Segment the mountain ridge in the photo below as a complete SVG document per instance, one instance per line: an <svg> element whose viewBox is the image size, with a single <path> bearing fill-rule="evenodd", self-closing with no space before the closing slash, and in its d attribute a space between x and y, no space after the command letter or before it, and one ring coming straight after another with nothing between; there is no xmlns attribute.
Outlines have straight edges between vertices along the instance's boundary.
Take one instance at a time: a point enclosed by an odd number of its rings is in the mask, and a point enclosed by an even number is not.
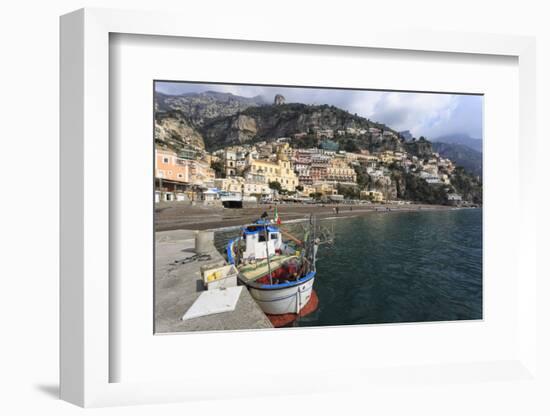
<svg viewBox="0 0 550 416"><path fill-rule="evenodd" d="M463 145L478 152L483 153L483 143L481 139L473 138L467 134L459 133L453 133L440 136L433 139L434 142L446 143Z"/></svg>
<svg viewBox="0 0 550 416"><path fill-rule="evenodd" d="M449 159L458 166L462 166L467 171L475 176L482 176L482 164L483 158L481 153L463 144L438 142L433 140L432 145L433 150L442 156Z"/></svg>

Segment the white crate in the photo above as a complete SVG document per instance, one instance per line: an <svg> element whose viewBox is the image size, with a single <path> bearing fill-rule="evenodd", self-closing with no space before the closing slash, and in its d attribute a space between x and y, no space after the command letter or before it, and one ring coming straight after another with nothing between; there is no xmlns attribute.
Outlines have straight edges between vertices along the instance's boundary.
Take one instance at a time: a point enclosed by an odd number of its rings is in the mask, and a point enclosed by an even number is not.
<svg viewBox="0 0 550 416"><path fill-rule="evenodd" d="M203 282L205 286L208 290L225 288L237 286L237 278L238 272L234 265L224 265L226 266L217 267L207 270L203 270L202 275Z"/></svg>

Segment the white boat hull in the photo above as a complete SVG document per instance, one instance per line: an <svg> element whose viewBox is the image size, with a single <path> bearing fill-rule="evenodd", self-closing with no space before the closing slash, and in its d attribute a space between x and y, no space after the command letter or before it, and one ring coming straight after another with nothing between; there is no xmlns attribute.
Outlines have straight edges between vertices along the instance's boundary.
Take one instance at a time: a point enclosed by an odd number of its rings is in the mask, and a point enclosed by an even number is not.
<svg viewBox="0 0 550 416"><path fill-rule="evenodd" d="M250 293L263 311L268 314L277 315L292 313L299 313L307 304L311 300L313 286L315 278L314 277L298 285L276 289L260 289L249 286Z"/></svg>

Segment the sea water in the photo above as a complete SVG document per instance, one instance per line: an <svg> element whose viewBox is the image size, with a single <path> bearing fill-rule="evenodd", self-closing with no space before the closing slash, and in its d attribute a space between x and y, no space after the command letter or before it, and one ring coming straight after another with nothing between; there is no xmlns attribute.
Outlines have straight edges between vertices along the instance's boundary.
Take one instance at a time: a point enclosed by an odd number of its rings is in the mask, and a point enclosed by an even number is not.
<svg viewBox="0 0 550 416"><path fill-rule="evenodd" d="M375 212L356 217L321 221L321 225L334 231L334 245L321 247L318 254L317 271L314 287L319 299L319 307L314 313L299 320L297 326L314 326L465 320L482 319L482 209L457 209L455 210L400 212ZM221 246L235 231L216 234L216 243ZM293 225L294 230L298 231L300 225Z"/></svg>

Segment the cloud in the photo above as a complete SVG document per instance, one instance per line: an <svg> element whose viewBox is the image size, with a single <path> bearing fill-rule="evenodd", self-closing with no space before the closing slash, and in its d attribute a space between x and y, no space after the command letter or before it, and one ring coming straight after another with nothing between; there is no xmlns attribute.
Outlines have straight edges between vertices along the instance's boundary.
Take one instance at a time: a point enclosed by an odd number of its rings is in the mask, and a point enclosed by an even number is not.
<svg viewBox="0 0 550 416"><path fill-rule="evenodd" d="M431 93L393 92L315 88L256 86L221 84L199 84L180 82L163 82L156 84L156 90L170 94L179 94L191 92L218 91L249 97L262 95L269 103L277 93L284 95L287 102L298 102L308 104L329 104L385 124L398 131L409 130L417 137L422 135L432 139L449 134L466 134L475 138L482 138L482 126L483 96Z"/></svg>

